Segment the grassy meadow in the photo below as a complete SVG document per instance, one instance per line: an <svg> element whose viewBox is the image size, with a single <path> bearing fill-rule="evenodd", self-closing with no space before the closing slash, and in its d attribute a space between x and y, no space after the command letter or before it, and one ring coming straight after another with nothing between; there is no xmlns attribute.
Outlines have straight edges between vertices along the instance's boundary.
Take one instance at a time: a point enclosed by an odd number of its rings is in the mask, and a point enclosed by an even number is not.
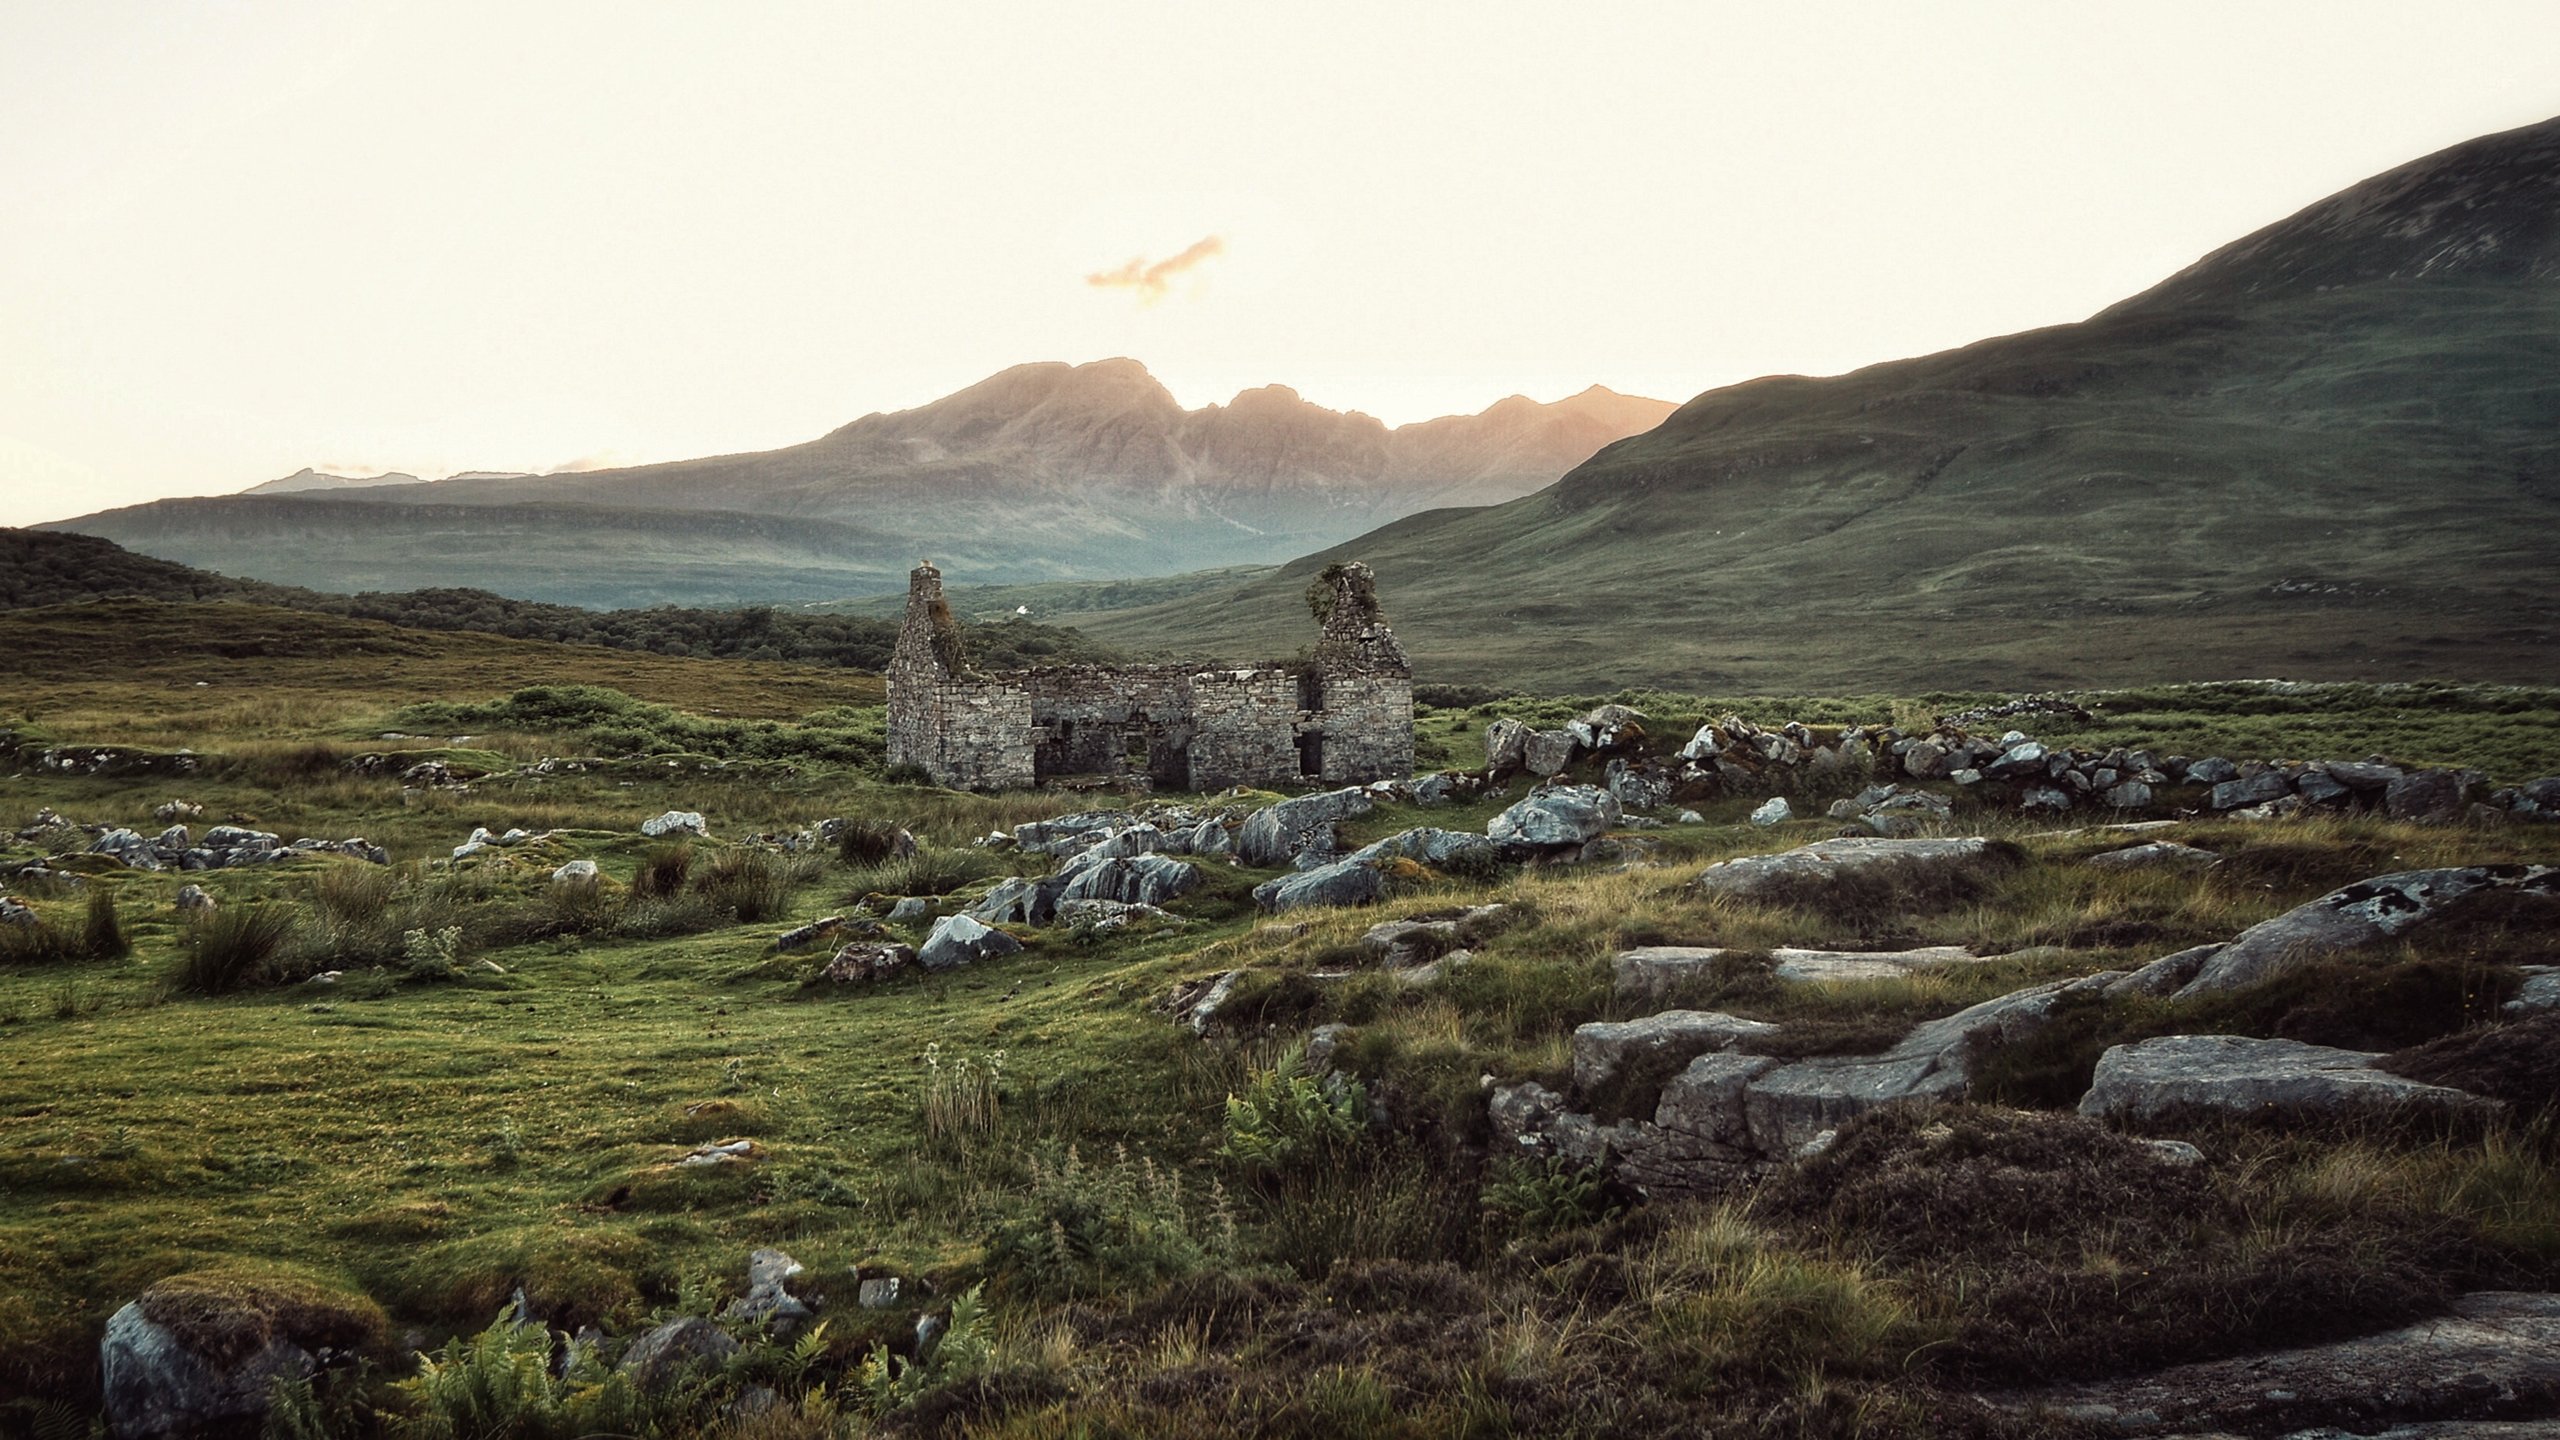
<svg viewBox="0 0 2560 1440"><path fill-rule="evenodd" d="M1689 1005L1781 1022L1784 1054L1862 1053L1928 1019L2038 980L2131 966L2235 931L2353 878L2434 864L2560 860L2555 830L2193 819L2161 833L2227 857L2202 875L2082 867L2123 837L1960 807L1958 827L2015 843L2014 864L1946 891L1783 906L1705 900L1685 885L1707 863L1832 834L1814 819L1755 829L1740 797L1701 805L1702 821L1628 832L1632 864L1404 876L1383 909L1258 917L1247 892L1270 873L1209 862L1176 927L1021 929L1018 956L863 986L815 979L834 945L780 954L783 930L911 893L946 909L1024 863L972 844L990 830L1109 801L1075 793L969 796L883 778L875 676L554 646L238 607L106 603L0 615L16 761L0 760L1 836L41 811L153 833L166 800L285 836L369 837L393 865L323 855L205 874L142 873L88 857L53 879L0 881L59 943L0 950L0 1427L87 1426L106 1316L172 1275L224 1295L337 1297L359 1358L282 1397L268 1433L447 1435L1989 1435L2071 1434L1969 1396L2374 1329L2432 1313L2461 1290L2560 1281L2560 1148L2546 1103L2468 1128L2368 1125L2332 1134L2224 1123L2180 1129L2209 1159L2158 1194L2129 1139L2067 1112L2103 1044L2179 1026L2401 1050L2496 1021L2524 963L2559 963L2546 915L2493 910L2413 944L2194 1009L2100 1008L1994 1064L1984 1102L1852 1126L1835 1151L1718 1205L1643 1204L1585 1174L1488 1153L1488 1082L1565 1076L1574 1025L1650 1012L1612 997L1608 959L1628 944L1725 944L1742 953ZM2502 783L2560 771L2560 709L2550 691L2188 688L2115 692L2084 722L2044 714L1982 722L2072 744L2470 764ZM797 1343L733 1324L746 1348L691 1385L643 1394L592 1359L550 1379L551 1335L595 1327L609 1347L670 1315L720 1313L760 1245L789 1250L826 1329ZM1658 738L1720 713L1834 723L1943 713L1992 696L1722 698L1642 694ZM1381 918L1498 901L1465 966L1421 987L1377 967L1358 937ZM2007 958L1879 982L1785 985L1751 956L1782 945L1868 949L1953 943ZM1450 697L1420 719L1424 764L1476 765L1490 717L1561 720L1588 700ZM194 752L190 773L45 774L25 757L67 745ZM830 816L908 828L916 856L750 845ZM1355 841L1422 824L1477 830L1515 794L1428 809L1388 804L1349 827ZM1241 971L1214 1036L1195 1039L1156 1007L1176 983ZM707 839L650 841L638 822L671 807L705 814ZM1307 1034L1347 1024L1326 1084L1297 1064ZM447 861L477 827L542 837ZM403 785L400 771L432 759L468 788ZM573 858L601 867L591 895L550 881ZM860 1308L861 1280L899 1278L897 1306ZM54 846L0 839L0 875ZM190 921L175 900L193 882L221 907ZM699 1147L739 1141L747 1159L685 1165ZM538 1327L491 1327L517 1296Z"/></svg>

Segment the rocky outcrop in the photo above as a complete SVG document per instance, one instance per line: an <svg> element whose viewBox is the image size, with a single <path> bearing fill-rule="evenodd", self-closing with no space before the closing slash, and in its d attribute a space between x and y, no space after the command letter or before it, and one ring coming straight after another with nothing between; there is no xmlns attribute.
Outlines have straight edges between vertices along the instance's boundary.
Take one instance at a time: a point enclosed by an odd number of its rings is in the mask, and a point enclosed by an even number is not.
<svg viewBox="0 0 2560 1440"><path fill-rule="evenodd" d="M1981 838L1911 838L1849 837L1822 841L1775 854L1740 857L1707 867L1692 884L1702 893L1748 899L1805 885L1822 886L1847 876L1888 873L1897 869L1943 874L1978 864L1993 854L1992 842Z"/></svg>
<svg viewBox="0 0 2560 1440"><path fill-rule="evenodd" d="M1587 1023L1576 1028L1571 1038L1572 1080L1577 1092L1588 1096L1615 1082L1621 1074L1636 1070L1682 1069L1696 1057L1778 1034L1779 1026L1716 1012L1672 1010L1629 1021Z"/></svg>
<svg viewBox="0 0 2560 1440"><path fill-rule="evenodd" d="M2182 997L2236 989L2258 983L2310 963L2404 935L2443 913L2448 906L2472 894L2499 889L2560 898L2560 865L2487 865L2399 872L2356 882L2252 927L2213 955L2178 993Z"/></svg>
<svg viewBox="0 0 2560 1440"><path fill-rule="evenodd" d="M2381 1055L2280 1040L2224 1035L2175 1035L2112 1047L2098 1061L2094 1081L2078 1108L2084 1115L2145 1120L2191 1108L2260 1116L2324 1115L2412 1107L2440 1111L2484 1109L2495 1103L2456 1089L2414 1081L2374 1068Z"/></svg>
<svg viewBox="0 0 2560 1440"><path fill-rule="evenodd" d="M1738 952L1722 947L1656 946L1632 948L1618 953L1612 964L1613 993L1622 1001L1650 1001L1709 983L1736 964L1755 963L1760 952ZM1784 948L1767 951L1770 972L1780 980L1803 983L1901 978L1921 969L1980 962L1984 959L1958 946L1932 946L1900 951L1861 952Z"/></svg>
<svg viewBox="0 0 2560 1440"><path fill-rule="evenodd" d="M1010 935L981 923L968 915L951 915L938 920L925 942L916 952L918 965L930 972L937 972L983 960L1020 952L1022 944Z"/></svg>
<svg viewBox="0 0 2560 1440"><path fill-rule="evenodd" d="M1154 853L1104 859L1063 874L1064 884L1056 891L1053 909L1074 901L1103 901L1158 907L1196 888L1203 881L1200 869L1190 863Z"/></svg>
<svg viewBox="0 0 2560 1440"><path fill-rule="evenodd" d="M2114 870L2153 868L2206 868L2217 862L2220 857L2216 852L2171 841L2155 841L2104 852L2091 856L2083 863L2092 868Z"/></svg>
<svg viewBox="0 0 2560 1440"><path fill-rule="evenodd" d="M1509 856L1541 856L1579 849L1622 823L1623 813L1617 799L1604 789L1585 785L1538 790L1491 819L1486 835Z"/></svg>
<svg viewBox="0 0 2560 1440"><path fill-rule="evenodd" d="M1276 913L1311 906L1348 907L1375 903L1386 895L1386 878L1374 861L1346 860L1281 877L1256 887L1252 893L1256 903L1265 912Z"/></svg>
<svg viewBox="0 0 2560 1440"><path fill-rule="evenodd" d="M2486 1291L2455 1299L2449 1313L2381 1334L2270 1353L2184 1365L2151 1374L1985 1398L1994 1408L2130 1436L2293 1435L2294 1440L2401 1437L2405 1440L2504 1440L2560 1432L2560 1352L2560 1295ZM2516 1417L2510 1425L2483 1417ZM2435 1424L2470 1419L2475 1425Z"/></svg>
<svg viewBox="0 0 2560 1440"><path fill-rule="evenodd" d="M1258 867L1284 866L1311 848L1334 849L1334 826L1341 821L1370 813L1375 801L1364 787L1350 787L1278 802L1248 816L1237 836L1236 853L1243 864Z"/></svg>
<svg viewBox="0 0 2560 1440"><path fill-rule="evenodd" d="M122 827L101 827L87 847L88 853L107 856L128 867L152 871L204 871L283 862L314 854L342 855L386 866L390 860L387 850L360 837L334 841L303 837L288 843L275 834L235 825L216 825L196 837L185 824L173 824L150 838Z"/></svg>

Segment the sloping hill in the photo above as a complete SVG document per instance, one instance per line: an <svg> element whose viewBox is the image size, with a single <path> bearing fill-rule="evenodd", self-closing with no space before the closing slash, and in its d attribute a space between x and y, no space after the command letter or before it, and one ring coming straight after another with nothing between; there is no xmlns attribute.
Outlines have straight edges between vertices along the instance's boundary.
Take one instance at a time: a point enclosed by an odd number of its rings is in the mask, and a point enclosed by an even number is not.
<svg viewBox="0 0 2560 1440"><path fill-rule="evenodd" d="M1161 574L1229 564L1275 563L1425 507L1505 501L1548 484L1610 441L1655 425L1674 407L1594 388L1550 405L1513 396L1482 413L1391 429L1373 417L1314 406L1283 385L1246 391L1229 404L1187 411L1135 360L1019 366L917 410L868 416L804 445L766 452L557 476L476 474L417 484L394 475L356 482L307 471L242 496L166 501L82 517L59 525L220 572L336 590L464 583L529 598L595 605L717 604L838 599L903 588L905 570L927 554L980 581L1014 583Z"/></svg>
<svg viewBox="0 0 2560 1440"><path fill-rule="evenodd" d="M1653 432L1612 445L1547 491L1496 508L1416 515L1221 594L1078 622L1127 643L1257 652L1283 642L1309 574L1337 557L1366 559L1416 665L1431 677L1605 686L1637 680L1685 686L1984 687L2238 676L2547 678L2560 656L2560 602L2549 580L2560 552L2560 120L2464 144L2360 185L2237 243L2089 320L1827 378L1770 377L1700 395Z"/></svg>

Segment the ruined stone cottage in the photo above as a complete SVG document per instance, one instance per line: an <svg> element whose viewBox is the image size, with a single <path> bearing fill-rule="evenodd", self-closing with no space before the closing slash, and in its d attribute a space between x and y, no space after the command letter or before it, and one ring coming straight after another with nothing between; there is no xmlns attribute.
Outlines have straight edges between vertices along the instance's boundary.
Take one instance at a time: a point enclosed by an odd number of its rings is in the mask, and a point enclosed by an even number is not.
<svg viewBox="0 0 2560 1440"><path fill-rule="evenodd" d="M913 570L905 615L888 674L888 761L920 766L940 784L979 790L1023 788L1057 777L1144 774L1158 790L1209 791L1239 784L1356 783L1410 775L1414 762L1411 667L1379 611L1371 571L1357 562L1327 568L1309 597L1324 618L1312 659L1298 667L1209 668L1195 665L1062 666L998 673L974 673L967 664L961 628L944 598L940 572L928 563Z"/></svg>

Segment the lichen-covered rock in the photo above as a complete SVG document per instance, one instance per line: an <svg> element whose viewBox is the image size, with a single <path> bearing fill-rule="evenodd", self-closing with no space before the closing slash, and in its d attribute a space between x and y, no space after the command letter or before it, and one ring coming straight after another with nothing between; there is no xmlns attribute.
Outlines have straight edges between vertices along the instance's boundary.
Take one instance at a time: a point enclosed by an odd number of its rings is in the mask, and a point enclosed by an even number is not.
<svg viewBox="0 0 2560 1440"><path fill-rule="evenodd" d="M1252 892L1257 905L1266 912L1277 913L1308 906L1347 907L1374 903L1385 896L1387 882L1382 872L1369 861L1344 860L1263 883Z"/></svg>
<svg viewBox="0 0 2560 1440"><path fill-rule="evenodd" d="M153 1286L109 1317L100 1345L101 1399L110 1430L125 1440L167 1440L256 1429L269 1410L274 1382L307 1380L325 1364L348 1356L379 1338L383 1323L379 1310L360 1298L334 1295L302 1282L204 1274L172 1277Z"/></svg>
<svg viewBox="0 0 2560 1440"><path fill-rule="evenodd" d="M2397 872L2348 885L2248 929L2212 957L2179 994L2184 997L2245 987L2313 962L2408 933L2465 896L2492 889L2510 889L2546 895L2560 895L2560 866L2503 864Z"/></svg>
<svg viewBox="0 0 2560 1440"><path fill-rule="evenodd" d="M938 972L977 961L1020 952L1023 944L1011 936L963 914L944 917L938 921L917 953L918 963L928 972Z"/></svg>
<svg viewBox="0 0 2560 1440"><path fill-rule="evenodd" d="M1485 733L1487 773L1498 776L1517 770L1525 765L1531 729L1526 723L1505 716L1488 724Z"/></svg>
<svg viewBox="0 0 2560 1440"><path fill-rule="evenodd" d="M1821 841L1776 854L1740 857L1708 867L1693 883L1703 893L1746 897L1801 882L1819 883L1838 876L1898 867L1912 867L1925 870L1952 870L1981 861L1991 854L1991 842L1978 837L1920 838L1846 837Z"/></svg>
<svg viewBox="0 0 2560 1440"><path fill-rule="evenodd" d="M1249 816L1237 836L1237 854L1244 864L1258 867L1283 866L1314 844L1330 844L1334 826L1341 821L1370 813L1376 802L1363 787L1346 788L1280 801Z"/></svg>
<svg viewBox="0 0 2560 1440"><path fill-rule="evenodd" d="M1072 873L1057 894L1057 903L1100 900L1157 907L1197 887L1203 878L1200 869L1192 863L1157 854L1142 854L1104 860Z"/></svg>
<svg viewBox="0 0 2560 1440"><path fill-rule="evenodd" d="M917 962L917 951L903 944L888 942L856 942L842 947L818 973L819 980L837 983L867 983L887 978L902 971Z"/></svg>
<svg viewBox="0 0 2560 1440"><path fill-rule="evenodd" d="M703 815L698 812L670 810L641 823L639 829L643 835L653 838L661 838L671 835L692 835L699 836L707 834L707 824Z"/></svg>
<svg viewBox="0 0 2560 1440"><path fill-rule="evenodd" d="M786 1340L799 1333L815 1315L808 1304L789 1292L786 1282L804 1268L786 1252L771 1248L760 1248L751 1253L748 1265L749 1290L725 1309L724 1318L762 1326L775 1338Z"/></svg>
<svg viewBox="0 0 2560 1440"><path fill-rule="evenodd" d="M737 1352L739 1343L712 1321L699 1316L682 1316L666 1322L643 1334L625 1351L618 1368L643 1392L658 1391L677 1381L688 1372L717 1364Z"/></svg>
<svg viewBox="0 0 2560 1440"><path fill-rule="evenodd" d="M2410 1106L2446 1111L2488 1108L2495 1103L2456 1089L2411 1080L2376 1069L2380 1055L2280 1040L2227 1035L2175 1035L2112 1047L2099 1058L2092 1086L2078 1106L2083 1115L2148 1119L2167 1111L2192 1107L2256 1115L2319 1115Z"/></svg>
<svg viewBox="0 0 2560 1440"><path fill-rule="evenodd" d="M1572 1074L1576 1092L1587 1096L1610 1084L1633 1065L1657 1069L1669 1062L1683 1065L1698 1056L1778 1033L1776 1025L1712 1011L1673 1010L1627 1021L1586 1023L1576 1028L1571 1037Z"/></svg>
<svg viewBox="0 0 2560 1440"><path fill-rule="evenodd" d="M2105 852L2090 857L2083 863L2093 868L2106 869L2131 869L2170 866L2200 868L2209 867L2221 858L2217 852L2170 841L2156 841Z"/></svg>
<svg viewBox="0 0 2560 1440"><path fill-rule="evenodd" d="M1493 818L1486 829L1490 840L1510 852L1550 851L1569 846L1578 848L1622 823L1623 813L1616 798L1605 790L1589 786L1568 786L1538 790Z"/></svg>
<svg viewBox="0 0 2560 1440"><path fill-rule="evenodd" d="M1432 827L1415 827L1370 844L1346 857L1352 861L1379 862L1403 857L1436 869L1494 859L1498 851L1490 837L1472 832L1453 831Z"/></svg>
<svg viewBox="0 0 2560 1440"><path fill-rule="evenodd" d="M2411 773L2389 783L2384 791L2384 810L2390 819L2412 823L2445 824L2461 821L2465 813L2465 787L2460 776L2451 771L2438 769Z"/></svg>
<svg viewBox="0 0 2560 1440"><path fill-rule="evenodd" d="M1545 779L1560 774L1570 766L1578 747L1575 737L1567 730L1541 730L1532 732L1526 740L1522 767L1530 774Z"/></svg>

